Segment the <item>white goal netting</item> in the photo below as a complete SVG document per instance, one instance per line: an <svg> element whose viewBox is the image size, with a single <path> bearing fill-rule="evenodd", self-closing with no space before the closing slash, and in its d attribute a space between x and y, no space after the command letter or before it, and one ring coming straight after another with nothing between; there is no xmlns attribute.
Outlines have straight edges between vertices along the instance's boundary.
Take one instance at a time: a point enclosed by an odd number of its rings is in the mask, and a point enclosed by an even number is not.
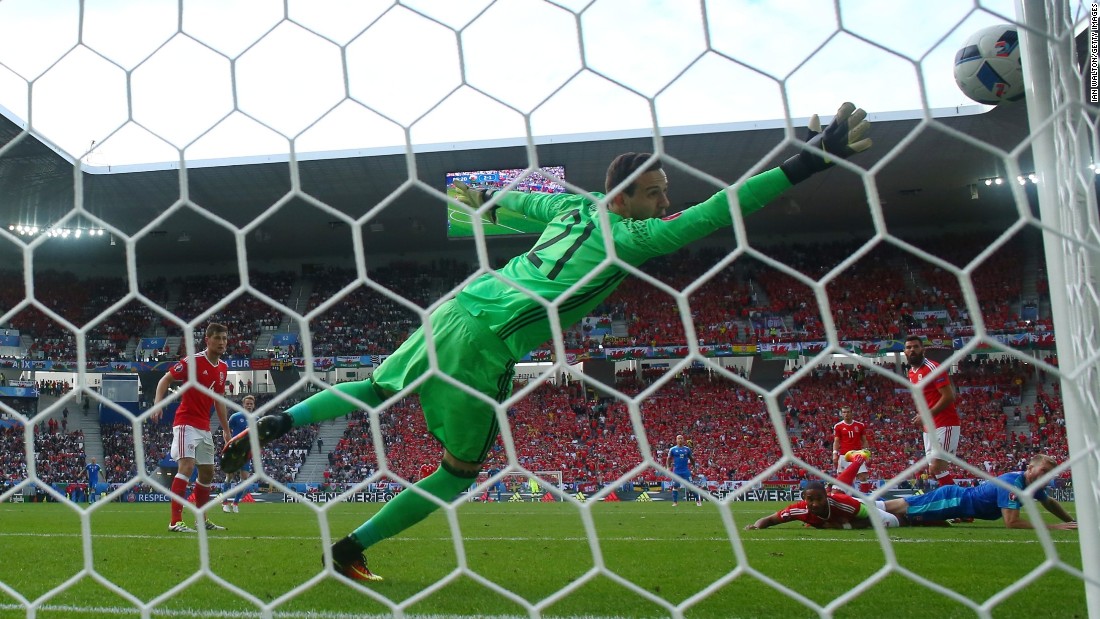
<svg viewBox="0 0 1100 619"><path fill-rule="evenodd" d="M16 516L55 502L72 544L44 529L8 530L34 556L52 556L55 543L80 561L37 582L0 567L0 614L7 616L438 616L450 613L493 616L734 616L792 612L829 617L872 612L860 603L898 581L971 616L992 617L1058 576L1072 583L1064 610L1100 619L1100 340L1096 9L1077 2L925 3L782 3L487 0L460 2L38 2L0 1L0 204L10 221L0 222L0 422L1 506ZM120 503L154 501L169 492L167 428L155 424L152 387L118 398L108 374L162 373L171 360L202 351L202 329L214 319L230 325L231 391L219 399L234 411L247 391L269 413L340 381L361 380L460 286L531 247L530 221L489 219L448 199L445 182L458 177L490 187L580 193L603 191L603 169L619 151L654 152L670 176L673 212L771 167L792 153L812 113L828 116L846 99L871 111L875 149L838 165L716 237L639 269L612 255L599 267L620 267L631 276L596 314L573 326L556 319L569 297L547 307L556 337L517 366L514 396L496 408L502 436L470 490L441 508L443 539L413 536L393 558L443 568L423 586L385 590L346 584L316 559L367 516L361 504L387 502L439 462L416 399L405 398L294 434L265 454L263 468L243 483L246 497L282 497L286 504L240 508L257 528L294 520L302 528L224 539L200 528L182 566L174 565L159 537L132 532L137 518L159 519L168 512L113 513ZM928 484L919 427L933 424L928 406L902 370L901 339L920 334L953 377L966 416L959 455L938 451L962 483L986 483L1040 451L1061 463L1042 481L1081 523L1076 534L1039 529L1008 541L1042 548L1034 563L1012 575L956 585L912 551L915 546L967 544L966 534L917 540L877 525L857 538L777 536L768 548L744 526L792 501L808 479L835 480L832 425L842 404L875 427L874 468L856 487L865 503ZM992 22L1015 25L1023 42L1027 101L989 111L965 102L948 78L957 42ZM879 548L868 571L827 593L796 565L813 565L813 544ZM249 553L285 542L312 567L290 580ZM545 588L526 588L553 545L568 545L572 566ZM655 580L653 558L687 554L719 565ZM119 563L154 560L172 576L164 586L120 578ZM679 433L696 450L692 477L677 484L668 457ZM473 590L490 599L488 612L438 601ZM89 489L84 464L99 453L104 483ZM408 550L424 543L447 547L445 560ZM1022 515L1037 523L1045 514L1028 498ZM497 561L530 556L499 577ZM143 558L114 550L132 537ZM487 543L506 544L505 556L482 552ZM495 508L477 530L467 518ZM743 591L749 610L728 609ZM650 512L616 511L629 500ZM221 498L200 511L220 517ZM202 600L205 586L229 599ZM23 396L37 388L41 408Z"/></svg>

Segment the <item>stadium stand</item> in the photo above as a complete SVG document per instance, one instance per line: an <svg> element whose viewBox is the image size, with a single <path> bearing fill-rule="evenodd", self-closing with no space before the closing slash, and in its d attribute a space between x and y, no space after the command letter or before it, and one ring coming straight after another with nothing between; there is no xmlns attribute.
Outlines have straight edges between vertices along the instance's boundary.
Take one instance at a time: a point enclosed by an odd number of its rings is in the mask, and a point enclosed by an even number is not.
<svg viewBox="0 0 1100 619"><path fill-rule="evenodd" d="M702 473L710 480L741 480L757 475L780 457L778 442L765 408L753 392L729 385L725 379L702 372L674 382L646 400L641 409L646 432L655 449L665 447L678 432L692 438ZM520 464L531 470L563 470L567 480L601 482L619 478L641 460L625 406L613 400L590 400L574 386L546 385L508 411ZM919 431L908 422L913 406L909 391L897 383L857 367L832 366L813 373L790 390L785 401L787 428L793 438L796 455L816 467L830 468L833 428L841 404L851 405L857 417L870 425L875 452L874 469L877 479L893 477L924 456ZM962 365L956 376L964 395L965 427L958 455L976 467L999 471L1016 467L1030 452L1017 436L1008 432L1007 410L1013 410L1022 389L1033 381L1034 371L1018 361L977 360ZM438 459L438 446L428 435L414 397L381 414L380 423L391 471L407 479L414 479L420 464ZM379 468L364 413L356 413L342 439L329 455L330 465L324 481L336 488L368 478ZM1033 434L1042 434L1044 450L1062 458L1069 452L1057 413L1060 404L1049 395L1036 405L1046 416ZM624 379L617 386L628 394L636 394L651 381ZM802 479L808 472L788 466L773 476L778 479ZM502 445L498 445L486 468L503 466ZM647 479L660 480L657 472L649 472ZM1044 435L1038 428L1051 428Z"/></svg>
<svg viewBox="0 0 1100 619"><path fill-rule="evenodd" d="M892 245L883 244L839 273L827 284L840 339L895 338L914 331L932 338L971 334L973 326L954 278ZM671 382L642 404L643 422L655 449L660 449L679 431L690 435L703 459L700 470L711 480L749 479L781 455L767 412L755 394L707 373L694 371ZM953 380L964 393L965 430L959 455L975 466L999 470L1016 465L1027 451L1040 448L1062 458L1067 452L1057 386L1021 362L971 358L959 364ZM521 464L533 470L562 470L572 479L597 482L618 478L640 460L624 404L595 398L575 384L544 386L509 411ZM841 366L821 366L785 394L786 422L799 458L827 469L835 411L841 403L853 404L857 417L871 424L874 442L901 447L876 453L875 472L889 478L920 458L919 432L906 419L913 406L907 390L879 375ZM692 319L701 344L812 340L825 337L819 308L806 285L749 257L719 271L691 295ZM417 324L416 312L367 286L357 285L311 322L314 356L388 354ZM1028 273L1020 242L1014 240L984 262L972 275L987 327L992 333L1050 329L1045 310L1026 321L1020 313L1025 304L1044 308L1045 272ZM675 302L646 281L630 278L597 312L625 325L626 336L596 335L580 326L565 333L568 348L596 349L600 345L683 345L686 337ZM321 479L296 479L316 440L316 430L299 430L263 454L269 474L282 483L309 481L336 487L369 478L379 467L364 413L351 417L343 437L327 455L329 465ZM37 294L48 308L81 325L126 294L122 282L48 271L36 277ZM423 463L438 461L437 445L428 435L414 397L383 413L381 423L391 471L412 480ZM90 362L124 359L135 338L178 328L141 303L131 302L96 324L89 334ZM425 266L400 261L371 271L371 280L424 307L470 274L469 266L442 259ZM350 285L356 273L346 268L316 266L305 272L252 273L253 285L276 301L292 307L294 291L309 290L305 311L313 310ZM187 321L208 310L211 297L231 296L240 283L235 276L156 278L140 284L143 293ZM231 325L230 357L265 356L254 348L260 335L286 325L286 316L254 295L239 295L210 317ZM35 437L42 478L63 483L82 476L83 450L77 438L48 426ZM73 335L32 306L16 314L9 325L32 337L29 358L68 359L76 355ZM817 280L826 276L859 245L858 240L764 248L763 252ZM664 284L682 290L722 256L705 248L655 261L649 272ZM112 480L137 474L131 427L107 424L102 427L104 466ZM960 266L972 259L977 251L948 236L917 241L919 247ZM618 373L616 388L635 395L665 373L662 369ZM142 429L148 468L154 471L168 442L165 429ZM20 273L0 271L0 298L15 303ZM19 449L5 449L9 483L26 474ZM794 480L806 475L796 467L787 467L775 477ZM69 384L40 384L41 392L62 395ZM18 429L5 428L4 440L18 448ZM302 354L300 347L277 352L284 357ZM499 451L489 465L503 464ZM654 470L643 477L654 480L660 477Z"/></svg>

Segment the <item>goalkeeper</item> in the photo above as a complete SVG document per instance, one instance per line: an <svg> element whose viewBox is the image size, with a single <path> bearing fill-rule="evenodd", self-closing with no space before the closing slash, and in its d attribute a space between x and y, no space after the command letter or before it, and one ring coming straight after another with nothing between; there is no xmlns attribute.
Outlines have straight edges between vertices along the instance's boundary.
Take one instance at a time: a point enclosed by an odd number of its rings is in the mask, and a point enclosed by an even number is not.
<svg viewBox="0 0 1100 619"><path fill-rule="evenodd" d="M471 486L499 433L496 405L511 395L515 361L554 336L545 303L554 303L562 329L581 320L629 275L619 264L604 264L610 253L621 262L637 266L656 256L667 254L732 224L731 202L734 191L743 216L757 211L796 184L831 166L833 158L847 158L872 146L865 111L845 102L823 133L815 116L810 122L810 141L780 166L747 179L740 187L721 190L706 201L671 215L667 177L653 154L626 153L613 159L606 173L606 195L591 194L607 207L608 229L601 220L596 203L589 196L478 190L456 181L457 200L474 209L487 210L494 221L496 208L504 208L548 224L531 251L514 258L499 271L481 275L431 314L429 322L415 332L364 381L338 384L284 411L261 417L256 424L258 445L265 445L296 426L317 423L367 407L374 408L429 374L410 391L418 393L429 430L444 447L441 462L437 470L385 504L381 510L331 548L333 569L354 581L382 580L368 569L364 550L412 526ZM249 457L252 441L247 430L233 437L223 449L222 467L227 473L240 468ZM477 397L430 372L433 368L479 393Z"/></svg>

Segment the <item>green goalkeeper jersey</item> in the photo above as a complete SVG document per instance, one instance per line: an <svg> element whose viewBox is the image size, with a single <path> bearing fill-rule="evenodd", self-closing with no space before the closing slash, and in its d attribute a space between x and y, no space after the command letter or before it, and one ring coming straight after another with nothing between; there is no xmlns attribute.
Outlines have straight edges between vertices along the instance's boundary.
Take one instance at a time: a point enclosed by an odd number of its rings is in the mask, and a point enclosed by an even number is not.
<svg viewBox="0 0 1100 619"><path fill-rule="evenodd" d="M457 301L501 338L515 357L519 359L551 338L552 332L546 306L535 298L557 303L556 309L563 329L579 321L615 290L628 274L616 262L606 262L611 251L622 263L637 266L654 257L670 253L733 223L726 189L701 203L666 217L642 220L628 219L608 211L610 233L605 235L596 206L588 197L569 194L548 194L509 192L500 197L500 206L548 224L531 251L514 258L499 271L482 275L457 295ZM792 186L781 169L776 168L750 178L738 189L737 196L742 214L747 215L758 210ZM590 274L594 274L581 285L576 284Z"/></svg>

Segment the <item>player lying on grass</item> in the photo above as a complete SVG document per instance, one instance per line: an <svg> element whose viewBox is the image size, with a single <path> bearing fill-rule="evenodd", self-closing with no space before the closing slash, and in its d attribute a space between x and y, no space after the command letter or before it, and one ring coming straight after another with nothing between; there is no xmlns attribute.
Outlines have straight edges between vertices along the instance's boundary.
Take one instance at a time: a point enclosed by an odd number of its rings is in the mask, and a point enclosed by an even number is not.
<svg viewBox="0 0 1100 619"><path fill-rule="evenodd" d="M984 520L996 520L1003 517L1006 528L1023 529L1034 528L1032 523L1020 518L1021 496L1029 494L1063 522L1046 525L1051 529L1077 529L1077 523L1058 501L1048 496L1042 488L1028 490L1034 482L1054 468L1057 463L1048 455L1037 455L1032 457L1025 471L1008 473L997 477L1013 489L1009 490L995 483L987 482L974 487L963 488L955 485L941 486L928 493L886 501L885 509L896 516L904 524L921 524L929 522L943 522L958 518L972 518Z"/></svg>
<svg viewBox="0 0 1100 619"><path fill-rule="evenodd" d="M555 303L562 329L577 323L617 288L629 274L621 264L637 266L732 225L733 198L744 216L757 211L801 181L831 166L835 158L846 158L872 146L865 111L845 102L824 132L815 131L821 125L812 119L810 141L780 166L751 177L738 187L723 189L704 202L670 215L667 178L656 155L630 152L614 158L606 172L605 195L591 194L606 205L607 228L596 203L589 196L480 190L455 182L457 200L478 211L503 208L548 224L532 250L514 258L498 271L481 275L431 313L429 322L416 331L364 381L337 384L286 410L256 421L257 443L263 446L296 426L317 423L366 408L376 409L396 394L418 394L429 431L440 441L443 451L439 469L389 501L377 513L330 549L334 571L358 581L381 580L368 569L364 550L412 526L472 486L506 418L497 405L511 396L515 361L555 336L544 303ZM222 468L229 473L249 459L252 438L246 431L232 438L223 451ZM470 392L442 378L441 374L470 388Z"/></svg>
<svg viewBox="0 0 1100 619"><path fill-rule="evenodd" d="M870 509L862 502L854 497L840 492L829 492L822 481L811 481L803 492L803 500L794 503L745 527L745 530L763 529L796 520L818 529L856 529L873 527L872 519L877 519L886 527L900 527L898 518L881 509L882 501L876 501L877 508ZM867 460L869 452L863 451L855 451L842 456L852 464L838 475L837 479L848 486L852 485L860 469Z"/></svg>

